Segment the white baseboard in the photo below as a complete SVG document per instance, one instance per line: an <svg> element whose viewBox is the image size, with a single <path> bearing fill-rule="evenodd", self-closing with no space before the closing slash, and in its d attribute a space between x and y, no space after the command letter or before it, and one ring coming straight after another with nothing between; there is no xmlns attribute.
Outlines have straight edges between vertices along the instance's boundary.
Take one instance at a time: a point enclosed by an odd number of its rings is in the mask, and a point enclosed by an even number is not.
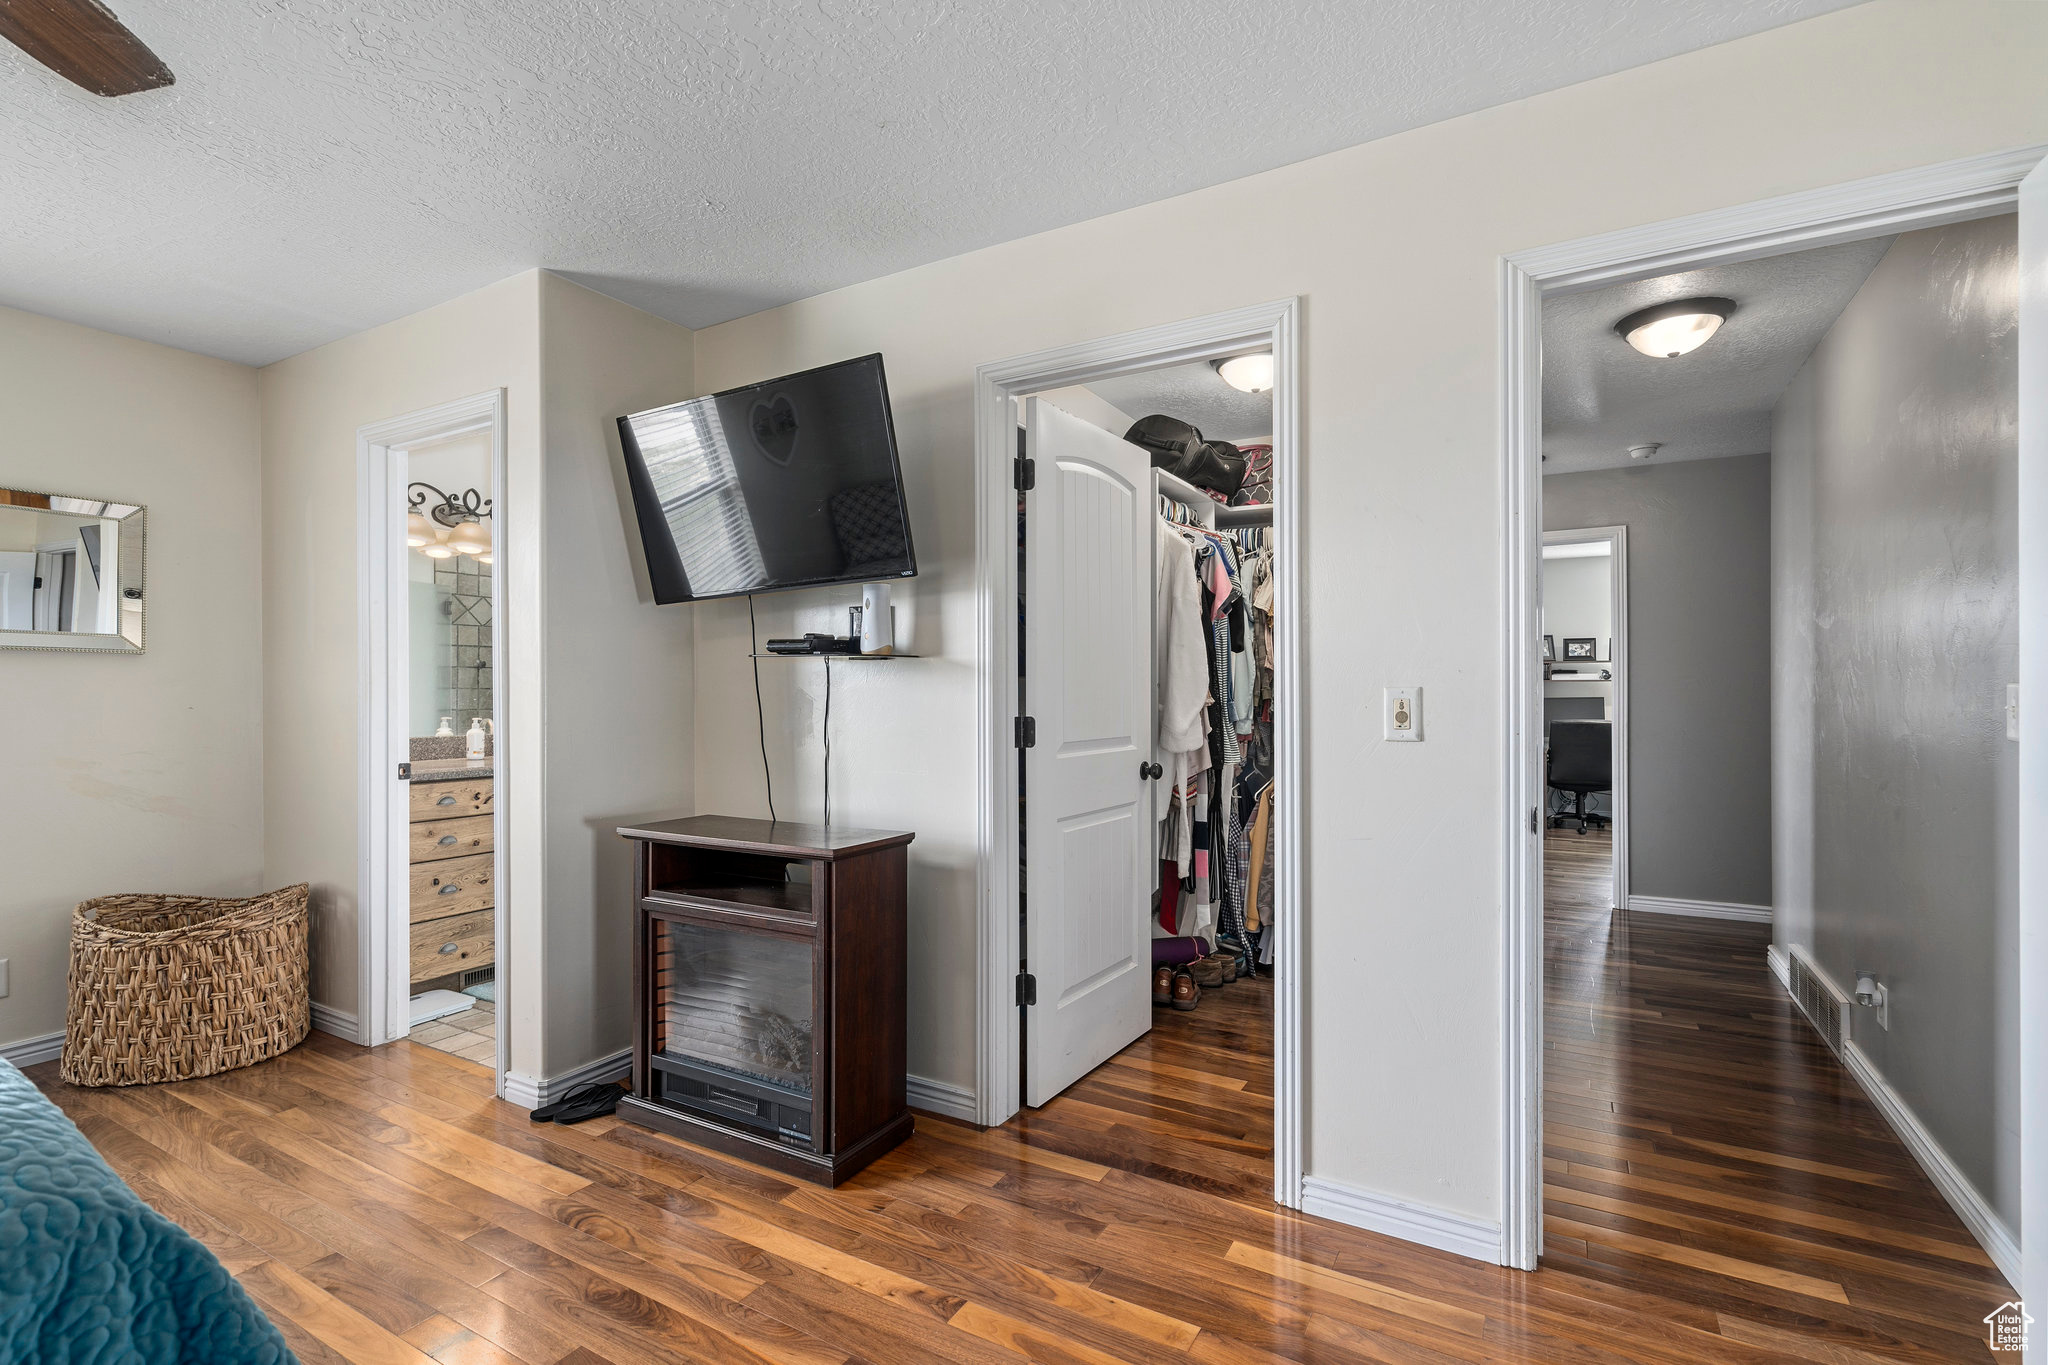
<svg viewBox="0 0 2048 1365"><path fill-rule="evenodd" d="M2021 1261L2017 1240L1967 1177L1962 1173L1897 1092L1884 1079L1867 1056L1851 1039L1844 1044L1844 1064L1955 1212L2012 1285L2019 1285Z"/></svg>
<svg viewBox="0 0 2048 1365"><path fill-rule="evenodd" d="M1771 923L1773 918L1772 908L1768 906L1631 895L1627 899L1627 908L1630 912L1751 922Z"/></svg>
<svg viewBox="0 0 2048 1365"><path fill-rule="evenodd" d="M360 1044L364 1043L358 1018L355 1013L317 1002L311 1005L311 1024L315 1029L350 1042Z"/></svg>
<svg viewBox="0 0 2048 1365"><path fill-rule="evenodd" d="M60 1057L65 1036L62 1031L0 1045L0 1057L20 1069L56 1060Z"/></svg>
<svg viewBox="0 0 2048 1365"><path fill-rule="evenodd" d="M908 1075L907 1080L908 1102L911 1107L972 1123L977 1122L976 1096L971 1089L916 1075Z"/></svg>
<svg viewBox="0 0 2048 1365"><path fill-rule="evenodd" d="M1305 1213L1493 1264L1501 1263L1501 1228L1499 1224L1403 1201L1314 1176L1303 1178L1301 1210Z"/></svg>
<svg viewBox="0 0 2048 1365"><path fill-rule="evenodd" d="M1791 989L1789 973L1789 955L1774 943L1767 947L1767 959L1770 970L1779 983L1789 994Z"/></svg>
<svg viewBox="0 0 2048 1365"><path fill-rule="evenodd" d="M502 1098L524 1109L532 1110L554 1101L580 1084L623 1079L630 1075L632 1062L631 1049L623 1049L556 1076L541 1078L509 1070L505 1073Z"/></svg>

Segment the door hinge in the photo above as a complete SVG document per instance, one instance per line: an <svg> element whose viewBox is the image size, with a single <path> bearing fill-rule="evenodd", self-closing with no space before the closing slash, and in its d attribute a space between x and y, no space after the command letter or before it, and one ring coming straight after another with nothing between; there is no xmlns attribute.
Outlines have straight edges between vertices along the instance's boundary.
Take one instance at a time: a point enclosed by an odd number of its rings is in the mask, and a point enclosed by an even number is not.
<svg viewBox="0 0 2048 1365"><path fill-rule="evenodd" d="M1014 486L1019 491L1031 491L1035 486L1035 460L1018 456L1014 462Z"/></svg>
<svg viewBox="0 0 2048 1365"><path fill-rule="evenodd" d="M1540 832L1540 811L1538 807L1532 806L1530 810L1530 833L1535 834Z"/></svg>
<svg viewBox="0 0 2048 1365"><path fill-rule="evenodd" d="M1018 1006L1035 1006L1037 999L1036 979L1034 974L1020 972L1016 978L1016 997Z"/></svg>
<svg viewBox="0 0 2048 1365"><path fill-rule="evenodd" d="M1028 716L1019 716L1015 722L1015 746L1021 749L1027 749L1035 746L1036 738L1035 718Z"/></svg>
<svg viewBox="0 0 2048 1365"><path fill-rule="evenodd" d="M400 780L409 780L411 776L411 762L402 762L397 765L397 775Z"/></svg>

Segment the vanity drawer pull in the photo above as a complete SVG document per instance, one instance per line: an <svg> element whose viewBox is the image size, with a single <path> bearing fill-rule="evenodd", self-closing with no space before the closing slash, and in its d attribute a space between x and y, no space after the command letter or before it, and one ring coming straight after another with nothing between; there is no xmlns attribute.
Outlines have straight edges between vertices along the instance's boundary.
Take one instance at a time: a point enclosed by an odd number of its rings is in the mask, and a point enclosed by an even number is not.
<svg viewBox="0 0 2048 1365"><path fill-rule="evenodd" d="M444 956L459 951L459 942L451 941L442 946L437 950L439 954Z"/></svg>
<svg viewBox="0 0 2048 1365"><path fill-rule="evenodd" d="M459 883L451 882L439 887L437 894L443 896L454 894L458 894L463 888Z"/></svg>
<svg viewBox="0 0 2048 1365"><path fill-rule="evenodd" d="M455 804L457 799L453 794L441 796L435 804L439 806L447 806Z"/></svg>
<svg viewBox="0 0 2048 1365"><path fill-rule="evenodd" d="M458 836L451 834L442 836L437 843L442 846L451 846L458 842Z"/></svg>

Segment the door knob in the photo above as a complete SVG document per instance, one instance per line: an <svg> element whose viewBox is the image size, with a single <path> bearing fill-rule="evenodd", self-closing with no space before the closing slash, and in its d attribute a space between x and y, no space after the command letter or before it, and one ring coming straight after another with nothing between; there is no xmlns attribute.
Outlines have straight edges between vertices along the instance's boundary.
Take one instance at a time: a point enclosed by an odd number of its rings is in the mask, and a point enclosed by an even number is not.
<svg viewBox="0 0 2048 1365"><path fill-rule="evenodd" d="M1143 761L1140 766L1140 773L1141 779L1150 779L1155 780L1161 778L1164 772L1163 766L1155 762Z"/></svg>

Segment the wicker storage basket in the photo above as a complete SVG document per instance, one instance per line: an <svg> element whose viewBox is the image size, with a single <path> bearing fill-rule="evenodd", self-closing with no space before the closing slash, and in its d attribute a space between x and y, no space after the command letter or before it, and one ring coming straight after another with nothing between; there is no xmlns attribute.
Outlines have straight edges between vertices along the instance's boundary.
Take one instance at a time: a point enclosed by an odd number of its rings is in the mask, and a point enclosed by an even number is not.
<svg viewBox="0 0 2048 1365"><path fill-rule="evenodd" d="M248 899L132 894L96 898L77 905L71 939L66 1036L59 1070L64 1081L81 1086L112 1086L183 1080L244 1067L280 1054L303 1040L311 1026L308 968L308 885L301 884Z"/></svg>

